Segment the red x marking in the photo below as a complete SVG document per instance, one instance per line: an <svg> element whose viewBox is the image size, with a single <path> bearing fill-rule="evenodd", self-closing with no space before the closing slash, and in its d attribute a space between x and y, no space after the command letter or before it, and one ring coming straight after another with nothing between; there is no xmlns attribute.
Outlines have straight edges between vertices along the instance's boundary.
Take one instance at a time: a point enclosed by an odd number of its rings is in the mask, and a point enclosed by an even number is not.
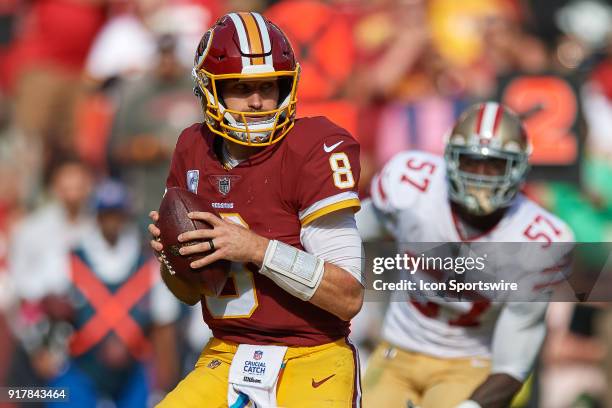
<svg viewBox="0 0 612 408"><path fill-rule="evenodd" d="M155 282L156 274L151 273L152 264L153 260L145 263L115 294L111 294L109 290L77 256L71 255L71 267L73 283L91 304L96 313L80 330L73 335L70 341L70 349L73 356L78 356L84 354L101 341L111 330L122 340L133 357L137 359L144 359L152 350L151 344L142 332L141 328L130 316L129 311L141 298L147 294Z"/></svg>

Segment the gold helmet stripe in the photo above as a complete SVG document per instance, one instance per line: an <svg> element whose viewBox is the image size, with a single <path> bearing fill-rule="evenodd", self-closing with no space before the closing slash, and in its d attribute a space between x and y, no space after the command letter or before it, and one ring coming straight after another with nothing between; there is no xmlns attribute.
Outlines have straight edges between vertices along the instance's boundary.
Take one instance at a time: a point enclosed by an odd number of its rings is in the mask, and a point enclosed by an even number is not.
<svg viewBox="0 0 612 408"><path fill-rule="evenodd" d="M265 59L265 64L268 65L273 66L273 62L271 48L271 42L269 33L267 27L263 18L260 13L251 13L257 22L263 45L263 53L266 54Z"/></svg>
<svg viewBox="0 0 612 408"><path fill-rule="evenodd" d="M259 27L255 19L251 13L241 12L239 15L246 29L248 41L249 42L250 54L263 55L263 46L261 37ZM251 57L251 65L262 65L264 62L264 57Z"/></svg>

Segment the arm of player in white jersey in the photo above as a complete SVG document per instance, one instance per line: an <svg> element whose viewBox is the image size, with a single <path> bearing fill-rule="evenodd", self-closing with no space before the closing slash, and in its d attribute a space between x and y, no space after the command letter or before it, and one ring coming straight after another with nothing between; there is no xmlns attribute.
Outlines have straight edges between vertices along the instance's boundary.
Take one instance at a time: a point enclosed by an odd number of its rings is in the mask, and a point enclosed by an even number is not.
<svg viewBox="0 0 612 408"><path fill-rule="evenodd" d="M384 215L381 211L377 209L374 203L371 199L366 199L361 202L361 209L355 215L356 224L359 234L364 242L366 242L389 238L390 236L385 227L385 222Z"/></svg>
<svg viewBox="0 0 612 408"><path fill-rule="evenodd" d="M493 337L492 356L492 370L490 375L473 393L470 400L484 407L505 407L509 405L513 397L520 389L524 381L530 372L544 339L546 331L545 316L548 303L544 302L517 302L507 304L502 311L497 321Z"/></svg>
<svg viewBox="0 0 612 408"><path fill-rule="evenodd" d="M506 304L499 317L495 329L492 348L493 358L492 373L502 373L507 374L520 381L524 381L530 372L534 361L539 351L544 339L546 331L545 316L548 304L547 302L515 302Z"/></svg>

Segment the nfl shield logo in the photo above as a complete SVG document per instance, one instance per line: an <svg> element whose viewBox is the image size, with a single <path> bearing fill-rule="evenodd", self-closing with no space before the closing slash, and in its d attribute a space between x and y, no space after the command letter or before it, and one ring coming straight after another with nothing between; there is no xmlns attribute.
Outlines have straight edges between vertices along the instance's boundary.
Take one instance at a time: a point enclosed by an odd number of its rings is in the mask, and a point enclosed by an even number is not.
<svg viewBox="0 0 612 408"><path fill-rule="evenodd" d="M259 350L258 350L254 352L254 354L253 358L256 360L260 360L262 358L263 354L263 352Z"/></svg>
<svg viewBox="0 0 612 408"><path fill-rule="evenodd" d="M231 179L228 177L218 178L218 188L219 192L223 195L227 195L229 192L231 188Z"/></svg>
<svg viewBox="0 0 612 408"><path fill-rule="evenodd" d="M237 182L242 178L238 175L225 174L223 175L209 175L208 179L212 186L223 196L227 196L232 188L236 186Z"/></svg>
<svg viewBox="0 0 612 408"><path fill-rule="evenodd" d="M195 194L197 194L199 179L199 170L188 170L187 173L186 178L187 186L189 191Z"/></svg>

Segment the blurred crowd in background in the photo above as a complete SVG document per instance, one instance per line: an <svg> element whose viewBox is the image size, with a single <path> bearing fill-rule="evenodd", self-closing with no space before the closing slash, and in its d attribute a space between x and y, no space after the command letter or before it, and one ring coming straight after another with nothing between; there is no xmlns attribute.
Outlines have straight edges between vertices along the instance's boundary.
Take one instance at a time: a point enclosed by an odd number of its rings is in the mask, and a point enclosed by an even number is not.
<svg viewBox="0 0 612 408"><path fill-rule="evenodd" d="M178 304L157 281L157 264L147 248L147 213L159 205L173 148L181 130L203 117L189 77L195 48L202 34L218 17L229 11L261 11L288 34L303 70L298 93L298 116L326 115L350 131L361 142L361 191L366 197L371 176L396 152L412 148L442 154L445 135L460 112L470 104L487 98L502 101L523 116L534 148L527 194L564 219L573 228L578 242L612 241L612 1L580 0L125 0L1 0L0 11L0 385L77 385L125 407L137 400L153 403L187 373L210 335L201 318L199 307L189 309ZM548 338L522 406L571 407L612 406L609 387L612 365L607 359L612 329L602 333L605 305L552 304ZM376 341L383 305L368 303L353 324L353 335L365 355ZM94 345L78 340L86 329L102 340ZM74 372L69 361L77 361L87 377ZM74 321L94 321L75 332ZM92 278L82 261L101 274ZM72 249L82 256L68 256Z"/></svg>

